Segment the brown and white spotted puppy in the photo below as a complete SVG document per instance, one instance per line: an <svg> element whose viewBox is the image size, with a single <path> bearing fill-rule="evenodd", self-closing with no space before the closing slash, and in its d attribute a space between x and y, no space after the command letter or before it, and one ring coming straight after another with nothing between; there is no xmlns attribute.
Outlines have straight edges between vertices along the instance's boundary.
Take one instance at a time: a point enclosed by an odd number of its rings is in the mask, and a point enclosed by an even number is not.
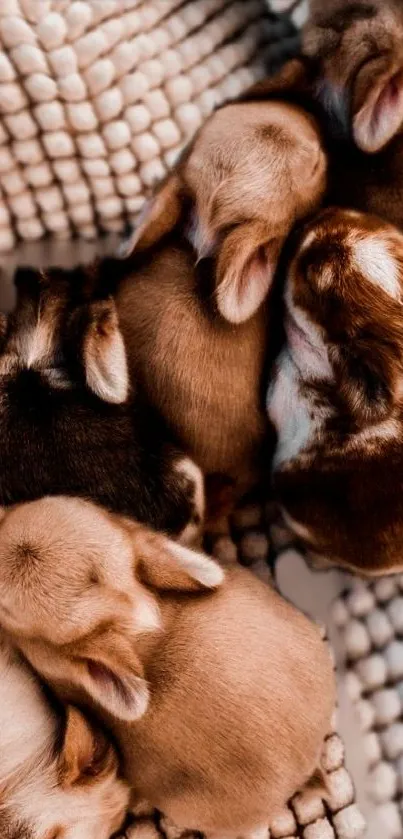
<svg viewBox="0 0 403 839"><path fill-rule="evenodd" d="M267 826L296 791L308 784L310 789L325 793L320 757L335 702L334 675L330 657L317 628L273 589L239 566L225 573L207 555L194 551L80 499L53 497L5 510L0 523L0 620L37 671L65 698L89 705L113 731L122 754L124 775L132 786L132 805L159 809L180 828L198 830L217 836L239 836L256 830L255 838L267 834Z"/></svg>
<svg viewBox="0 0 403 839"><path fill-rule="evenodd" d="M107 839L123 824L129 800L129 788L118 776L118 761L114 750L99 729L90 724L76 708L70 706L64 711L57 703L52 706L49 698L28 666L0 635L0 834L3 839Z"/></svg>
<svg viewBox="0 0 403 839"><path fill-rule="evenodd" d="M54 270L43 274L21 270L17 276L17 307L4 325L0 348L0 504L11 504L61 492L93 499L111 510L130 516L187 541L201 535L204 504L203 478L200 469L175 443L161 418L149 405L133 381L130 385L125 346L114 302L111 297L93 296L83 283L83 275Z"/></svg>
<svg viewBox="0 0 403 839"><path fill-rule="evenodd" d="M372 575L402 570L403 511L403 237L398 230L375 217L338 209L329 209L305 228L289 267L285 289L285 313L286 344L278 360L267 400L268 413L277 430L278 438L274 464L274 488L288 526L312 557L323 557L361 573Z"/></svg>

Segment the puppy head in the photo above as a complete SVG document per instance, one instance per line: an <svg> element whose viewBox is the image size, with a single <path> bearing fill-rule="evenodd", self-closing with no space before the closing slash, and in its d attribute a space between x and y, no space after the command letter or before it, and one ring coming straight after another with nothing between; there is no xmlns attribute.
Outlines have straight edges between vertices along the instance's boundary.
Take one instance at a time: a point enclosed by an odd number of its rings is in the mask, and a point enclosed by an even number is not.
<svg viewBox="0 0 403 839"><path fill-rule="evenodd" d="M403 41L402 37L403 15L400 2L393 2L329 3L314 0L311 9L311 17L306 29L304 40L304 48L307 54L319 60L319 90L321 98L327 108L345 129L350 130L358 147L365 152L372 153L380 151L401 129L403 121Z"/></svg>
<svg viewBox="0 0 403 839"><path fill-rule="evenodd" d="M243 322L254 314L264 299L271 284L282 245L296 219L301 218L318 205L324 192L326 163L318 130L313 119L297 107L280 102L260 102L252 101L227 106L216 112L202 129L173 174L169 176L150 203L124 253L129 253L151 247L180 222L187 208L190 215L188 235L200 259L207 256L216 257L216 302L222 316L233 323Z"/></svg>
<svg viewBox="0 0 403 839"><path fill-rule="evenodd" d="M115 751L100 730L92 726L77 709L68 706L65 716L52 707L34 676L11 650L2 646L0 650L1 683L0 688L0 828L2 837L11 839L107 839L124 821L130 790L118 777L118 764Z"/></svg>
<svg viewBox="0 0 403 839"><path fill-rule="evenodd" d="M32 642L44 655L44 660L31 659L35 667L49 680L60 678L81 689L113 716L131 721L140 717L148 707L149 694L142 664L136 653L136 642L140 634L162 630L157 594L162 591L197 592L213 589L222 583L223 573L214 561L140 525L107 513L94 505L74 498L52 497L14 508L4 515L0 528L0 621L19 643Z"/></svg>
<svg viewBox="0 0 403 839"><path fill-rule="evenodd" d="M16 274L17 302L15 311L7 321L0 323L0 375L5 385L26 371L32 371L42 384L56 390L72 388L72 381L79 381L90 391L104 401L115 404L125 402L128 396L129 386L126 354L113 299L90 300L85 288L86 275L83 271L67 272L55 269L43 272L20 269Z"/></svg>
<svg viewBox="0 0 403 839"><path fill-rule="evenodd" d="M289 351L305 380L325 379L335 383L349 410L359 423L376 422L387 417L401 399L403 382L403 237L400 232L378 218L346 210L328 209L304 230L298 249L289 269L285 296L286 306L286 328Z"/></svg>

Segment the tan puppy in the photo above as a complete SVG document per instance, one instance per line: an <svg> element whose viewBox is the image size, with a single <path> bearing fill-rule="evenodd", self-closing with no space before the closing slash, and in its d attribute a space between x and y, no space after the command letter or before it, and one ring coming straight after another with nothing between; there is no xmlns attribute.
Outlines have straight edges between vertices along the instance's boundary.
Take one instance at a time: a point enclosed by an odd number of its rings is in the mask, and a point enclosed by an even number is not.
<svg viewBox="0 0 403 839"><path fill-rule="evenodd" d="M328 730L335 697L331 660L316 628L302 614L241 567L231 571L223 582L222 570L205 555L192 552L144 528L80 500L54 497L23 505L5 513L0 529L0 618L35 668L65 697L70 696L94 707L115 734L123 755L125 773L133 788L133 805L145 804L163 811L178 827L235 835L265 826L304 783L319 786L324 782L319 769L323 740Z"/></svg>
<svg viewBox="0 0 403 839"><path fill-rule="evenodd" d="M403 236L397 229L375 217L348 211L329 209L304 230L288 272L285 293L287 342L279 358L268 396L268 412L279 433L274 463L274 488L289 527L313 557L322 557L362 573L374 575L402 571L403 513L402 478L403 468Z"/></svg>
<svg viewBox="0 0 403 839"><path fill-rule="evenodd" d="M326 161L316 120L298 107L280 103L256 103L227 105L209 119L173 173L152 199L126 253L135 253L125 264L127 276L119 288L117 299L121 328L124 335L132 378L143 386L149 399L161 412L181 442L206 473L224 473L246 487L261 460L261 446L267 429L262 400L262 385L270 328L266 306L261 306L270 290L281 248L294 223L319 206L325 187Z"/></svg>
<svg viewBox="0 0 403 839"><path fill-rule="evenodd" d="M88 723L78 710L70 706L65 713L51 706L40 685L28 667L0 635L0 834L3 839L108 839L123 823L129 798L129 788L117 776L118 761L113 749L101 732Z"/></svg>

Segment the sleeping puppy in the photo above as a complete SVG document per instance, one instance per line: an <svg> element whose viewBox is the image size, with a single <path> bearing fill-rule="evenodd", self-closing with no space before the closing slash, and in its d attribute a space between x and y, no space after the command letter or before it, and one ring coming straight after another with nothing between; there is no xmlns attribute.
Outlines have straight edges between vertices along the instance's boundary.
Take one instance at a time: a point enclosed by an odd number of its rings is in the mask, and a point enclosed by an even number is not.
<svg viewBox="0 0 403 839"><path fill-rule="evenodd" d="M304 34L304 52L317 63L316 71L315 94L324 106L331 135L335 138L331 201L375 213L403 228L403 8L401 0L330 0L324 4L321 0L311 0L311 15Z"/></svg>
<svg viewBox="0 0 403 839"><path fill-rule="evenodd" d="M39 683L29 668L10 647L4 637L0 636L0 831L2 839L108 839L123 823L129 800L129 790L126 784L118 778L118 762L114 750L99 729L90 724L76 708L69 706L66 711L52 706Z"/></svg>
<svg viewBox="0 0 403 839"><path fill-rule="evenodd" d="M131 377L143 386L149 401L160 411L180 441L207 474L220 473L234 480L242 492L254 483L262 458L262 443L268 430L264 409L263 382L271 328L269 312L264 302L271 288L279 254L294 223L319 207L325 187L326 161L316 120L301 109L281 102L229 105L217 111L204 125L178 165L151 200L136 231L126 248L126 275L117 292L117 309L126 344Z"/></svg>
<svg viewBox="0 0 403 839"><path fill-rule="evenodd" d="M338 209L329 209L304 229L288 271L285 290L286 345L279 357L267 401L269 416L277 429L278 439L274 462L274 491L283 511L285 522L311 557L326 557L329 561L368 576L402 571L403 513L403 237L398 230L375 217Z"/></svg>
<svg viewBox="0 0 403 839"><path fill-rule="evenodd" d="M53 497L16 507L4 513L0 528L0 620L31 663L60 694L93 708L114 734L122 752L124 773L132 788L132 807L158 808L179 827L235 837L266 826L295 792L305 785L324 792L320 761L323 740L329 730L335 695L332 661L316 627L275 592L239 566L225 575L213 560L80 499Z"/></svg>
<svg viewBox="0 0 403 839"><path fill-rule="evenodd" d="M76 277L59 270L43 274L21 270L17 277L18 300L15 312L4 322L0 348L0 501L5 505L61 492L91 498L110 509L133 517L186 540L198 537L202 524L204 496L202 475L198 467L172 443L164 424L146 404L139 390L129 384L125 347L112 298L94 298L91 288L83 287L81 273Z"/></svg>

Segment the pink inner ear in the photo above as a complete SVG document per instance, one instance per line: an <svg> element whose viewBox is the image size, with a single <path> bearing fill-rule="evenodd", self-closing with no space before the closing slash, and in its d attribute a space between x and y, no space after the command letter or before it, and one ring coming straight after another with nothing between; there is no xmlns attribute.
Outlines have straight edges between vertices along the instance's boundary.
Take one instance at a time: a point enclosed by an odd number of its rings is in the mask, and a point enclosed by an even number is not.
<svg viewBox="0 0 403 839"><path fill-rule="evenodd" d="M403 71L399 71L390 78L381 89L378 97L362 109L354 121L354 132L357 143L362 150L371 153L379 151L389 142L402 126L403 118Z"/></svg>
<svg viewBox="0 0 403 839"><path fill-rule="evenodd" d="M103 690L108 691L112 690L115 694L125 705L130 706L132 699L131 694L124 683L114 672L104 665L93 660L87 662L88 672L93 681Z"/></svg>

